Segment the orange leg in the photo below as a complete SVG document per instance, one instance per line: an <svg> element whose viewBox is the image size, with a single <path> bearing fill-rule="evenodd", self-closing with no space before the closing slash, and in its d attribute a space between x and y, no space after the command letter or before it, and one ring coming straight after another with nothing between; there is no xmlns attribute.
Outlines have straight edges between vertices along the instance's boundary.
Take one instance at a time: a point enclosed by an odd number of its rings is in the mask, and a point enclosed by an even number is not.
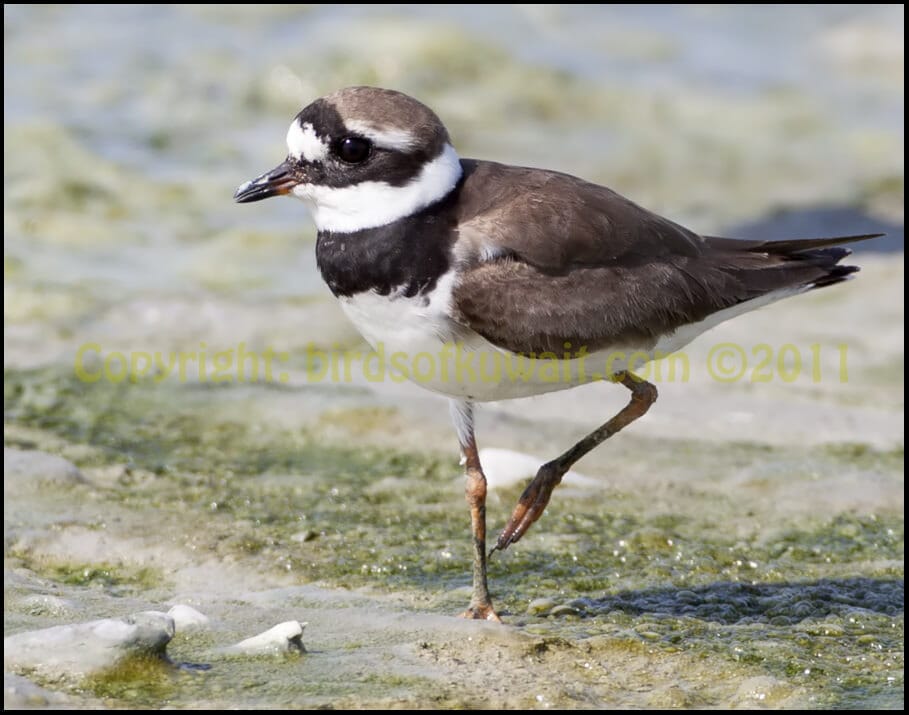
<svg viewBox="0 0 909 715"><path fill-rule="evenodd" d="M559 457L541 466L537 474L524 491L507 524L499 536L491 553L497 550L504 550L519 540L543 513L555 488L560 482L565 473L581 458L604 441L646 413L657 397L657 391L654 385L627 372L617 373L613 380L621 383L632 392L629 404L607 422L584 438Z"/></svg>
<svg viewBox="0 0 909 715"><path fill-rule="evenodd" d="M474 553L473 566L473 588L470 606L460 615L465 618L487 620L500 622L500 618L494 610L488 589L487 580L486 525L486 506L487 484L480 462L472 424L472 411L469 405L462 405L456 417L460 444L466 467L466 498L470 510Z"/></svg>

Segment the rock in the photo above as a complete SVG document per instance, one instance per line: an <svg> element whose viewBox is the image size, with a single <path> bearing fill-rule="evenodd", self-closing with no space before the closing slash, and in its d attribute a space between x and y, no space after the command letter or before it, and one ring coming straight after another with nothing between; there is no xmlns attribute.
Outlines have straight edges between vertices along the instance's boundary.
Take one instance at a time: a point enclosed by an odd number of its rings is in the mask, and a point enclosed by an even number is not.
<svg viewBox="0 0 909 715"><path fill-rule="evenodd" d="M54 705L62 705L68 702L67 698L62 694L51 691L41 687L24 677L10 673L4 673L4 709L12 709L41 708Z"/></svg>
<svg viewBox="0 0 909 715"><path fill-rule="evenodd" d="M176 632L180 633L194 629L200 629L205 627L209 624L210 620L206 615L187 605L181 604L177 604L170 609L166 614L173 619Z"/></svg>
<svg viewBox="0 0 909 715"><path fill-rule="evenodd" d="M575 605L567 604L561 604L551 609L549 615L554 617L575 616L580 615L581 612Z"/></svg>
<svg viewBox="0 0 909 715"><path fill-rule="evenodd" d="M48 594L32 594L22 599L19 605L25 611L32 615L41 615L61 617L73 614L76 609L75 603L66 599L56 596Z"/></svg>
<svg viewBox="0 0 909 715"><path fill-rule="evenodd" d="M755 676L744 680L740 683L735 696L736 700L735 705L739 707L752 707L773 708L786 707L786 701L793 693L792 685L771 676Z"/></svg>
<svg viewBox="0 0 909 715"><path fill-rule="evenodd" d="M640 637L646 640L653 641L659 640L661 637L660 633L653 631L642 630L644 631L636 631Z"/></svg>
<svg viewBox="0 0 909 715"><path fill-rule="evenodd" d="M306 530L293 534L290 538L290 540L299 543L305 543L311 541L315 539L319 536L318 532L311 530Z"/></svg>
<svg viewBox="0 0 909 715"><path fill-rule="evenodd" d="M58 456L35 450L21 450L13 448L4 448L4 496L8 497L20 493L34 490L45 485L68 486L87 482L79 470L70 462Z"/></svg>
<svg viewBox="0 0 909 715"><path fill-rule="evenodd" d="M7 669L31 668L46 676L82 676L112 667L127 656L143 654L163 655L167 644L172 638L175 631L173 618L162 612L146 610L121 619L104 619L78 624L66 625L15 634L4 638L4 662Z"/></svg>
<svg viewBox="0 0 909 715"><path fill-rule="evenodd" d="M230 653L252 655L277 654L295 652L306 652L302 640L302 634L307 623L301 623L297 621L286 621L258 635L242 641L226 649L225 652Z"/></svg>
<svg viewBox="0 0 909 715"><path fill-rule="evenodd" d="M528 604L527 613L533 615L543 615L548 613L559 604L555 599L549 598L538 598L533 600Z"/></svg>

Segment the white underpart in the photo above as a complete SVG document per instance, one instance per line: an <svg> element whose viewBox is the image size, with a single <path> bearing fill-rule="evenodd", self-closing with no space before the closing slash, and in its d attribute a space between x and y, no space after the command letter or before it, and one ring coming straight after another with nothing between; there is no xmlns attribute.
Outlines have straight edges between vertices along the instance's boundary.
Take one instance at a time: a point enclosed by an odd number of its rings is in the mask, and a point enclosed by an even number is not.
<svg viewBox="0 0 909 715"><path fill-rule="evenodd" d="M463 172L459 158L452 145L446 144L439 156L425 165L417 177L404 186L395 186L379 181L367 181L347 187L337 188L311 184L299 184L291 192L311 205L313 218L318 230L344 233L382 226L410 215L446 196L456 185Z"/></svg>
<svg viewBox="0 0 909 715"><path fill-rule="evenodd" d="M730 307L716 312L699 322L682 326L673 333L661 337L652 352L665 356L682 348L700 335L723 322L737 316L770 304L784 298L811 290L812 285L808 285L777 290L760 297Z"/></svg>
<svg viewBox="0 0 909 715"><path fill-rule="evenodd" d="M345 125L347 129L372 141L376 146L390 150L406 152L415 147L416 139L412 132L405 129L393 128L381 129L370 123L356 120L346 120Z"/></svg>
<svg viewBox="0 0 909 715"><path fill-rule="evenodd" d="M449 271L439 278L433 291L427 295L410 298L393 294L385 296L369 291L340 299L341 308L371 346L378 351L380 344L387 357L398 350L412 357L424 351L436 356L443 344L458 340L458 327L450 317L452 310L452 297L455 281L455 271Z"/></svg>
<svg viewBox="0 0 909 715"><path fill-rule="evenodd" d="M678 351L704 332L729 319L789 296L809 290L811 286L780 290L717 312L700 322L684 326L660 339L656 345L616 345L587 355L582 359L521 361L528 360L495 346L476 333L464 330L452 320L452 293L455 283L454 272L449 272L440 279L429 297L382 296L370 291L340 300L344 312L379 355L384 366L382 380L401 379L394 356L411 371L416 365L424 374L404 374L422 387L453 398L451 406L452 416L462 445L471 424L468 402L480 402L525 397L566 389L628 369L637 369L650 360ZM500 380L489 380L479 365L495 365L497 361L509 360L516 369L511 376L502 368ZM472 361L460 364L473 366L474 377L469 369L458 370L457 350L466 355L473 353ZM532 364L527 380L515 375ZM431 361L434 374L426 376ZM556 369L558 380L550 379Z"/></svg>
<svg viewBox="0 0 909 715"><path fill-rule="evenodd" d="M449 404L451 417L454 424L461 449L462 465L466 460L466 456L463 451L464 446L468 444L473 438L474 427L473 414L473 408L470 402L457 399L450 399Z"/></svg>
<svg viewBox="0 0 909 715"><path fill-rule="evenodd" d="M295 119L290 126L287 133L286 140L289 154L298 160L303 159L310 162L323 161L328 156L329 150L327 143L320 139L310 123L305 123L301 126L299 121Z"/></svg>

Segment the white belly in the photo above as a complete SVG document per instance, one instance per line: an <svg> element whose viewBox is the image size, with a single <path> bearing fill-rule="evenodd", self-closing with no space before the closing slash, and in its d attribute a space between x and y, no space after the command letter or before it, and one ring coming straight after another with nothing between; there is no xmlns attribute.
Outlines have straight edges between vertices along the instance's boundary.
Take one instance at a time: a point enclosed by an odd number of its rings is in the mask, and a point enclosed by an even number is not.
<svg viewBox="0 0 909 715"><path fill-rule="evenodd" d="M727 319L762 306L798 291L781 291L716 313L700 323L687 325L659 340L656 345L617 345L572 359L556 354L543 354L531 357L518 355L497 347L478 334L457 324L449 317L453 274L441 278L430 296L409 298L395 295L383 296L370 292L340 299L344 312L377 354L364 361L364 371L368 380L410 380L425 388L451 397L482 402L524 397L570 388L588 382L607 378L626 369L638 370L649 361L678 351L702 333Z"/></svg>
<svg viewBox="0 0 909 715"><path fill-rule="evenodd" d="M608 357L613 359L608 366L612 374L626 368L628 362L606 352L568 361L553 354L530 358L498 348L478 334L455 323L450 317L452 274L443 276L430 296L409 298L395 295L383 296L370 292L340 299L342 309L379 357L370 357L363 365L368 380L410 380L427 389L452 397L474 401L492 401L529 396L569 388L591 380L606 377Z"/></svg>

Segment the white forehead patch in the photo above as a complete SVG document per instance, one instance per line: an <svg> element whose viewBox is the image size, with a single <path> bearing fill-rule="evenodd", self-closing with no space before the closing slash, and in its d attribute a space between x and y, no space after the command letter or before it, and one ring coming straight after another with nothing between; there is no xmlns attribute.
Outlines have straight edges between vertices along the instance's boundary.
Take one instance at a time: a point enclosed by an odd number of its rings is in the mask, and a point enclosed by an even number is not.
<svg viewBox="0 0 909 715"><path fill-rule="evenodd" d="M347 129L369 139L378 147L398 151L408 151L416 145L416 139L412 132L405 129L393 128L380 129L370 123L357 120L346 120L345 125Z"/></svg>
<svg viewBox="0 0 909 715"><path fill-rule="evenodd" d="M328 144L320 139L309 122L302 125L295 119L288 129L286 140L289 154L298 159L304 159L311 162L324 160L328 155Z"/></svg>

